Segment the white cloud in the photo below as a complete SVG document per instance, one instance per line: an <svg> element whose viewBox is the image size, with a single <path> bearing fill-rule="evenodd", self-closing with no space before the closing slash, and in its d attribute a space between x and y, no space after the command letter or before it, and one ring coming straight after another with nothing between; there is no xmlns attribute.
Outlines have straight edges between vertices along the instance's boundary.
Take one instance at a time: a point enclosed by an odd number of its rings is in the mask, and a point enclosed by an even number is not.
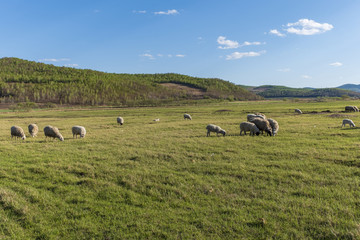
<svg viewBox="0 0 360 240"><path fill-rule="evenodd" d="M151 60L154 60L155 59L154 56L148 53L143 53L145 54L141 54L140 56L145 57Z"/></svg>
<svg viewBox="0 0 360 240"><path fill-rule="evenodd" d="M289 72L292 70L289 68L283 68L281 69L277 69L277 71L282 72Z"/></svg>
<svg viewBox="0 0 360 240"><path fill-rule="evenodd" d="M39 62L57 62L70 61L70 59L68 58L62 58L58 59L52 58L49 58L45 59L39 59Z"/></svg>
<svg viewBox="0 0 360 240"><path fill-rule="evenodd" d="M70 67L79 67L79 64L67 64L63 66Z"/></svg>
<svg viewBox="0 0 360 240"><path fill-rule="evenodd" d="M227 40L226 41L226 37L222 36L219 36L217 40L218 44L222 45L217 48L222 49L232 49L237 48L239 47L239 43L237 41Z"/></svg>
<svg viewBox="0 0 360 240"><path fill-rule="evenodd" d="M257 45L261 45L266 43L256 42L251 42L245 41L244 43L239 46L241 47L246 46Z"/></svg>
<svg viewBox="0 0 360 240"><path fill-rule="evenodd" d="M159 58L174 58L172 57L183 58L187 56L183 54L175 54L177 55L169 54L163 54L159 53L155 55L153 55L149 53L144 53L139 56L147 58L151 60L155 60L156 59L155 56L157 56Z"/></svg>
<svg viewBox="0 0 360 240"><path fill-rule="evenodd" d="M154 12L155 15L175 15L180 13L177 11L178 10L173 9L172 10L162 11Z"/></svg>
<svg viewBox="0 0 360 240"><path fill-rule="evenodd" d="M276 29L273 29L269 31L269 33L277 36L283 37L287 36L286 35L280 32Z"/></svg>
<svg viewBox="0 0 360 240"><path fill-rule="evenodd" d="M307 79L312 79L312 77L308 75L302 75L302 78Z"/></svg>
<svg viewBox="0 0 360 240"><path fill-rule="evenodd" d="M331 66L338 67L339 67L343 65L341 62L335 62L333 63L328 64Z"/></svg>
<svg viewBox="0 0 360 240"><path fill-rule="evenodd" d="M299 35L311 35L323 33L332 29L333 29L333 25L326 23L319 23L314 21L314 20L305 19L301 19L297 22L293 23L288 23L287 26L288 28L284 29L289 33L291 33Z"/></svg>
<svg viewBox="0 0 360 240"><path fill-rule="evenodd" d="M133 13L144 14L148 12L145 10L134 10Z"/></svg>
<svg viewBox="0 0 360 240"><path fill-rule="evenodd" d="M254 57L262 55L263 54L267 52L265 51L261 51L259 52L234 52L231 54L226 56L226 60L233 60L240 59L244 57Z"/></svg>

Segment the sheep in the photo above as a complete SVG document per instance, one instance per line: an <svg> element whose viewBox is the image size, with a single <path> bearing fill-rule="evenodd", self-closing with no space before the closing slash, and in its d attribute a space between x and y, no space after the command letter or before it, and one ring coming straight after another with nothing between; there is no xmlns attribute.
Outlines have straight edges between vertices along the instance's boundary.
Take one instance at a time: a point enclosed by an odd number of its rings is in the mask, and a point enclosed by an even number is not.
<svg viewBox="0 0 360 240"><path fill-rule="evenodd" d="M57 127L54 127L49 125L44 128L44 133L46 138L48 137L57 138L61 141L64 141L64 139L60 132L59 131Z"/></svg>
<svg viewBox="0 0 360 240"><path fill-rule="evenodd" d="M192 120L192 118L190 114L184 114L184 120L185 120L187 119Z"/></svg>
<svg viewBox="0 0 360 240"><path fill-rule="evenodd" d="M22 128L18 126L12 126L11 129L11 138L15 137L16 140L19 137L23 140L27 139L26 138L25 134Z"/></svg>
<svg viewBox="0 0 360 240"><path fill-rule="evenodd" d="M261 131L265 131L268 135L272 136L272 129L270 125L269 121L261 118L253 118L250 122L254 123L258 128Z"/></svg>
<svg viewBox="0 0 360 240"><path fill-rule="evenodd" d="M121 117L117 117L117 122L119 125L123 125L124 123L124 119Z"/></svg>
<svg viewBox="0 0 360 240"><path fill-rule="evenodd" d="M264 114L258 113L254 113L256 114L248 114L247 117L247 121L250 122L251 122L252 119L258 117L264 119L266 119L266 116Z"/></svg>
<svg viewBox="0 0 360 240"><path fill-rule="evenodd" d="M86 134L86 129L82 126L74 126L72 127L73 139L75 135L77 139L77 135L80 135L80 138L84 138Z"/></svg>
<svg viewBox="0 0 360 240"><path fill-rule="evenodd" d="M353 121L349 119L343 119L342 126L343 127L345 127L346 124L349 124L350 127L355 127L355 125Z"/></svg>
<svg viewBox="0 0 360 240"><path fill-rule="evenodd" d="M346 106L345 109L346 112L359 112L359 109L355 106Z"/></svg>
<svg viewBox="0 0 360 240"><path fill-rule="evenodd" d="M156 122L159 122L160 120L161 119L157 118L152 121Z"/></svg>
<svg viewBox="0 0 360 240"><path fill-rule="evenodd" d="M270 124L270 125L272 129L272 133L274 137L277 133L279 129L279 125L277 121L271 118L270 118L268 119L267 119Z"/></svg>
<svg viewBox="0 0 360 240"><path fill-rule="evenodd" d="M38 132L38 126L35 124L30 124L29 126L28 124L28 129L31 136L33 137L37 136Z"/></svg>
<svg viewBox="0 0 360 240"><path fill-rule="evenodd" d="M260 133L259 129L258 129L254 123L248 122L244 122L240 123L240 134L241 136L243 131L246 136L246 131L250 131L250 135L253 135L253 137L256 133L257 137Z"/></svg>
<svg viewBox="0 0 360 240"><path fill-rule="evenodd" d="M222 129L222 128L218 126L213 124L209 124L209 126L208 124L206 128L207 130L207 136L210 136L210 132L216 132L216 133L218 137L219 132L221 135L222 133L225 138L226 132L226 131Z"/></svg>
<svg viewBox="0 0 360 240"><path fill-rule="evenodd" d="M295 109L295 113L302 114L302 111L299 109Z"/></svg>

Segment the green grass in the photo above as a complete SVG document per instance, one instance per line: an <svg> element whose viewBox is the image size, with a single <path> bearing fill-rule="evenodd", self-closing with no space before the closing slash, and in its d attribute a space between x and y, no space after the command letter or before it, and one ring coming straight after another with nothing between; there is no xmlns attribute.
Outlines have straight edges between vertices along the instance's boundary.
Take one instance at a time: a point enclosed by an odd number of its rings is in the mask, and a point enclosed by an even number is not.
<svg viewBox="0 0 360 240"><path fill-rule="evenodd" d="M1 112L0 120L0 239L205 239L360 239L360 153L359 128L341 128L342 118L349 118L360 124L360 113L341 113L345 105L357 105L356 101L311 102L263 101L221 103L199 106L166 107L162 108L74 109L40 110L27 112ZM239 123L246 120L246 114L260 111L279 122L280 128L277 137L260 137L239 136ZM10 139L10 129L11 125L19 125L27 131L27 124L37 122L41 130L48 124L58 127L65 138L64 142L45 139L42 130L36 138L28 137L25 141ZM206 136L206 125L210 123L219 125L229 133L227 137ZM87 134L84 139L72 139L71 128L74 124L86 126ZM116 124L116 116L124 116L125 124L121 127ZM193 121L182 120L184 112L192 114ZM298 115L294 114L294 108L299 108L306 114ZM160 118L160 122L152 122L156 118ZM321 113L324 109L332 112ZM333 113L341 116L330 117Z"/></svg>

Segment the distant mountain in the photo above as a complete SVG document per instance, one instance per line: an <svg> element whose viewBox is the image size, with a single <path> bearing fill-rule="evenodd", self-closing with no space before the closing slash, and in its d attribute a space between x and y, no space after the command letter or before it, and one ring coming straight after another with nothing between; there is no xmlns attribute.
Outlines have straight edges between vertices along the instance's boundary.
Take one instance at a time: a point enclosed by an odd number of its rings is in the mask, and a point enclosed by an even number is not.
<svg viewBox="0 0 360 240"><path fill-rule="evenodd" d="M336 88L339 88L352 91L359 92L360 92L360 84L345 84Z"/></svg>
<svg viewBox="0 0 360 240"><path fill-rule="evenodd" d="M265 98L281 98L288 97L305 98L328 97L340 97L345 96L356 97L360 97L360 92L358 92L337 88L321 88L317 89L309 88L292 88L283 86L267 85L255 87L244 87L248 90L261 96Z"/></svg>

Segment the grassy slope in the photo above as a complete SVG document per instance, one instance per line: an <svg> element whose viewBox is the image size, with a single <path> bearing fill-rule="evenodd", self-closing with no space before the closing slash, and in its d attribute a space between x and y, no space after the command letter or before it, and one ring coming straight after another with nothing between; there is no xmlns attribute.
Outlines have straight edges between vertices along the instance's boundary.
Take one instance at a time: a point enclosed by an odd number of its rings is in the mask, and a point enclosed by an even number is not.
<svg viewBox="0 0 360 240"><path fill-rule="evenodd" d="M10 239L59 238L63 239L190 238L232 239L237 238L262 239L276 238L283 239L315 239L360 238L359 222L360 214L360 194L358 190L360 179L359 129L340 128L343 117L335 118L328 117L333 113L295 115L292 109L299 108L306 112L327 110L341 111L345 105L356 105L356 102L343 102L297 103L281 101L223 103L204 106L191 106L181 107L43 111L4 113L0 114L0 237ZM239 123L246 120L247 112L261 112L279 121L280 130L277 137L260 137L239 136ZM38 137L23 142L10 139L10 127L15 124L24 127L35 121L41 129L48 124L57 125L65 138L64 142L45 140L41 132ZM229 137L207 137L205 128L208 123L218 124L226 130ZM87 127L88 134L85 139L73 141L70 128L77 123ZM116 118L119 114L125 118L125 126L116 126ZM360 113L349 113L355 124L360 121ZM191 113L193 121L182 120L183 112ZM161 118L160 123L151 122L155 118Z"/></svg>
<svg viewBox="0 0 360 240"><path fill-rule="evenodd" d="M0 100L3 102L49 102L65 104L102 105L114 105L137 106L141 105L154 106L175 101L184 101L195 98L191 93L162 86L161 83L177 83L203 90L203 97L207 99L253 100L262 98L232 83L220 79L210 78L197 78L184 75L171 73L161 74L115 74L83 69L77 69L66 67L59 67L47 64L30 61L14 58L1 58L0 63Z"/></svg>

